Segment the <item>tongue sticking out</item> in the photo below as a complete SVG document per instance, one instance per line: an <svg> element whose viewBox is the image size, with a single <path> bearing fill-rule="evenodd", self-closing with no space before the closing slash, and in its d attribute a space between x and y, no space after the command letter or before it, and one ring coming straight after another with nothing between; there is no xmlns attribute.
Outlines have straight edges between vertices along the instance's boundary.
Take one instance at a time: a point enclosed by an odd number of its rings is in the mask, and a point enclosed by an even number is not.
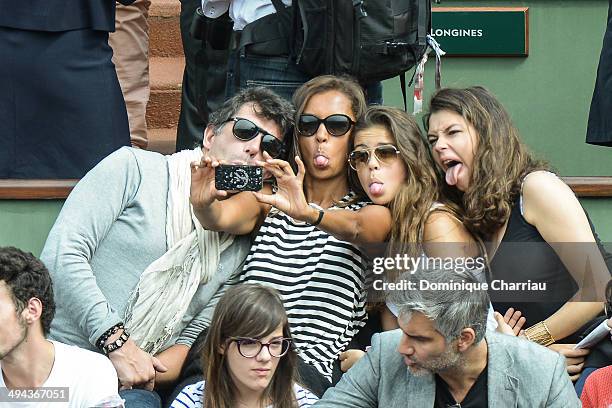
<svg viewBox="0 0 612 408"><path fill-rule="evenodd" d="M459 171L460 172L463 165L459 163L447 169L445 178L448 185L453 186L457 184L457 179Z"/></svg>
<svg viewBox="0 0 612 408"><path fill-rule="evenodd" d="M378 195L382 194L383 190L383 184L379 183L371 183L369 187L369 192L373 195Z"/></svg>
<svg viewBox="0 0 612 408"><path fill-rule="evenodd" d="M328 165L329 161L329 159L323 156L319 155L317 156L316 156L314 160L315 166L320 167L325 167Z"/></svg>

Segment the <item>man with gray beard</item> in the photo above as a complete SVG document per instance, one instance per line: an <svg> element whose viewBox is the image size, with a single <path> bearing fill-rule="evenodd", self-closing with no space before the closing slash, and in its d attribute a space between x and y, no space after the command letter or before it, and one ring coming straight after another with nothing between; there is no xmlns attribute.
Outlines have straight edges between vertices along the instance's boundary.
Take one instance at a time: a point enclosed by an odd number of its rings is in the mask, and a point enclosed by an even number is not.
<svg viewBox="0 0 612 408"><path fill-rule="evenodd" d="M383 407L387 408L426 407L442 408L455 407L472 408L492 407L581 407L566 371L564 357L539 345L515 336L485 330L489 300L486 290L402 290L389 293L388 301L398 306L400 329L375 335L372 340L372 348L343 377L336 387L329 389L315 407L322 408L337 407L366 408ZM475 278L449 270L420 270L413 274L405 274L400 279L417 282L424 280L439 284L431 287L444 287L443 283L454 282L476 283Z"/></svg>

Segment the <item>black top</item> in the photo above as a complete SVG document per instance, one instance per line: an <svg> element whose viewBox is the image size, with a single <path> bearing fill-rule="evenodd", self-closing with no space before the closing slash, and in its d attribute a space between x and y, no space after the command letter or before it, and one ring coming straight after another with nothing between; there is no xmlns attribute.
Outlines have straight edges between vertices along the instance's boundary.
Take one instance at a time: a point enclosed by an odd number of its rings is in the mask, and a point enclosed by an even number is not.
<svg viewBox="0 0 612 408"><path fill-rule="evenodd" d="M0 27L39 31L48 31L55 32L89 28L95 30L112 32L115 28L115 0L17 0L0 0ZM118 0L123 4L131 4L135 0Z"/></svg>
<svg viewBox="0 0 612 408"><path fill-rule="evenodd" d="M489 291L494 309L503 315L509 307L513 307L521 311L527 320L525 327L528 327L545 319L554 313L566 302L570 299L577 290L577 286L571 275L553 249L544 239L535 227L526 221L520 211L518 198L512 207L505 233L491 262L491 273L490 280L502 280L507 283L527 283L531 282L546 283L546 291L533 290L493 290Z"/></svg>
<svg viewBox="0 0 612 408"><path fill-rule="evenodd" d="M502 291L494 290L489 291L494 309L503 315L509 307L520 310L527 321L524 327L528 327L545 319L553 314L576 293L578 287L572 276L554 250L544 239L535 227L527 222L521 213L518 197L513 205L505 233L491 262L491 273L488 280L501 280L520 283L530 282L546 283L546 291L506 290ZM612 257L604 249L589 218L590 226L604 259L610 270L612 265ZM579 335L582 331L578 330L575 334L565 339L557 339L561 342L576 342L575 335ZM562 245L581 245L579 244L563 243Z"/></svg>
<svg viewBox="0 0 612 408"><path fill-rule="evenodd" d="M435 401L434 408L448 408L452 407L461 408L488 408L488 394L487 367L485 367L462 401L460 403L456 402L448 388L447 384L439 375L435 375L436 386Z"/></svg>

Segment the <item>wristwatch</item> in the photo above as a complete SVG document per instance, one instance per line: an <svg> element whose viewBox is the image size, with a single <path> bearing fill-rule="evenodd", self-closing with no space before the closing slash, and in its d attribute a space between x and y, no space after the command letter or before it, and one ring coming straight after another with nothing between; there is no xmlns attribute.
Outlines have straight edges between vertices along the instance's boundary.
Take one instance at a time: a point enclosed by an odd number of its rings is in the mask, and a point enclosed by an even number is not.
<svg viewBox="0 0 612 408"><path fill-rule="evenodd" d="M319 225L322 220L325 213L324 212L323 208L318 205L313 203L309 203L308 205L313 208L319 212L317 220L311 223L309 222L306 223L312 226L316 226Z"/></svg>
<svg viewBox="0 0 612 408"><path fill-rule="evenodd" d="M102 349L105 355L107 355L116 350L120 348L126 343L129 338L129 334L124 330L122 334L115 340L108 344L104 346L103 347Z"/></svg>

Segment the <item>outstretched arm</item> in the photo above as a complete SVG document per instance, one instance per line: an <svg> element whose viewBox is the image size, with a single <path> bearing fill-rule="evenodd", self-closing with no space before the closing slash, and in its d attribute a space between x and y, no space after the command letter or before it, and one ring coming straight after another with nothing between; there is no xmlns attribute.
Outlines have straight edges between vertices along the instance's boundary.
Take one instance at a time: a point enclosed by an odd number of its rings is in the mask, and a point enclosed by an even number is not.
<svg viewBox="0 0 612 408"><path fill-rule="evenodd" d="M386 207L378 205L369 205L359 210L355 211L344 209L325 210L319 224L318 228L341 240L357 244L377 243L384 242L391 229L391 213ZM275 194L268 194L256 193L254 197L262 203L272 205L295 219L312 224L317 222L321 216L320 211L308 205L303 189L303 184L305 169L303 162L296 155L296 161L298 168L297 176L287 161L275 159L269 159L261 164L276 178L278 189Z"/></svg>
<svg viewBox="0 0 612 408"><path fill-rule="evenodd" d="M221 163L213 157L203 157L200 163L191 163L191 189L190 200L195 214L203 228L214 231L221 231L236 235L243 235L252 232L261 218L266 214L269 207L259 202L251 192L242 192L229 197L227 191L215 189L215 170ZM270 192L270 188L266 186L263 191Z"/></svg>

